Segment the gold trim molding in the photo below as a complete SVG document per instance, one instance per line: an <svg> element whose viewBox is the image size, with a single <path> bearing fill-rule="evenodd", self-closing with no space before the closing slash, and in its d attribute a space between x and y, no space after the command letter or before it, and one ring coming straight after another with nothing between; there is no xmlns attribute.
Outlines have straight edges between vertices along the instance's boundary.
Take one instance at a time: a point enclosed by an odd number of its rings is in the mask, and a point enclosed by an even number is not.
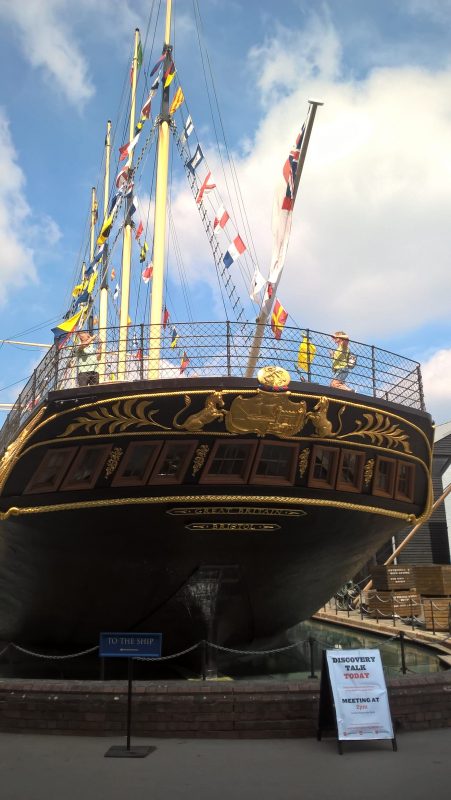
<svg viewBox="0 0 451 800"><path fill-rule="evenodd" d="M297 497L263 496L204 495L202 499L207 503L272 503L284 506L298 506L325 507L369 513L385 516L401 520L409 524L416 524L417 516L373 506L367 506L354 503L322 499ZM0 512L0 521L19 516L101 508L113 508L122 506L147 505L164 505L170 503L192 503L199 506L199 495L166 496L135 498L119 498L90 501L83 501L53 505L32 506L23 508L11 507L5 512Z"/></svg>

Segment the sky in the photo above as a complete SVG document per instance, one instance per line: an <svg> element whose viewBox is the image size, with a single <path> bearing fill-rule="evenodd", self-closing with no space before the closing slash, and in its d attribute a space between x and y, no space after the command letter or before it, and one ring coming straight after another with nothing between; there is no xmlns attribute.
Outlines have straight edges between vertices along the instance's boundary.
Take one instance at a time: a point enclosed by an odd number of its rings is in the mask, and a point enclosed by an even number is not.
<svg viewBox="0 0 451 800"><path fill-rule="evenodd" d="M290 245L278 295L293 321L316 331L346 330L352 339L372 344L421 362L427 407L437 424L451 420L451 0L286 0L282 3L273 0L177 1L175 7L174 50L178 77L200 141L218 183L228 179L221 167L226 145L218 152L215 133L222 127L239 183L248 224L236 223L263 275L268 275L271 249L271 214L274 189L287 154L306 115L309 97L320 98L325 104L318 110L294 212ZM100 186L106 120L113 122L115 152L128 138L117 119L128 80L134 28L139 26L144 47L144 71L161 54L161 18L154 46L148 15L157 8L150 0L26 0L21 4L0 0L0 169L3 190L0 195L0 337L52 342L50 328L62 318L86 249L91 186ZM209 252L192 196L181 171L174 168L171 214L183 257L183 272L194 296L192 311L197 319L222 319L224 315ZM39 351L6 345L0 348L0 402L11 402L41 356ZM214 76L214 92L206 96L203 68L207 62ZM149 207L150 184L138 186L141 209ZM174 266L170 281L171 298L181 280ZM221 112L211 121L210 106L217 98ZM174 318L184 319L174 299ZM200 9L202 48L197 37Z"/></svg>

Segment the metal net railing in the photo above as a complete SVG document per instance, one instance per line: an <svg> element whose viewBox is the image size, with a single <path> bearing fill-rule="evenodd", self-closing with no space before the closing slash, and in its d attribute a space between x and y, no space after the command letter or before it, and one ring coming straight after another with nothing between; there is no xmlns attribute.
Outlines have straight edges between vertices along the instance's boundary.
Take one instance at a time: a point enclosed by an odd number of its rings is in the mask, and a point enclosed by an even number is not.
<svg viewBox="0 0 451 800"><path fill-rule="evenodd" d="M112 327L98 333L102 344L102 361L93 368L101 373L101 381L106 382L147 380L150 369L157 370L159 379L232 376L244 378L255 329L254 323L230 322L213 322L177 323L176 330L169 325L160 327L161 350L157 349L156 326L152 326L153 336L145 325L129 326L121 340L119 327ZM355 364L349 372L346 383L354 392L424 410L424 401L420 367L418 363L394 353L351 340L348 347L355 358ZM282 338L276 339L269 325L264 328L261 348L254 375L263 366L274 364L284 368L295 378L328 387L332 379L332 355L336 347L331 335L312 330L284 327ZM72 339L62 347L53 346L46 354L21 391L0 432L0 454L33 410L41 403L49 391L69 389L78 386L78 342ZM303 341L303 356L299 359L299 349ZM100 344L99 339L95 346L99 352Z"/></svg>

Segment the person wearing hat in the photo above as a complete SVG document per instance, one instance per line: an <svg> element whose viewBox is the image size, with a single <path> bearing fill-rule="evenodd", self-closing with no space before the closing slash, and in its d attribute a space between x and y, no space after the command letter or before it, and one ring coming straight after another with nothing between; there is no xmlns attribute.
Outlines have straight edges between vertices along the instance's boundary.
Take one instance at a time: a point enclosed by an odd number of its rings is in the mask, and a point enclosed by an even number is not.
<svg viewBox="0 0 451 800"><path fill-rule="evenodd" d="M100 359L100 353L96 353L96 349L94 343L95 337L86 331L80 331L78 335L79 342L76 348L76 352L78 376L78 385L81 386L95 385L99 383L99 375L97 370L98 362Z"/></svg>
<svg viewBox="0 0 451 800"><path fill-rule="evenodd" d="M350 363L349 336L343 331L337 331L332 336L336 346L335 350L331 351L332 363L332 376L331 387L352 391L346 384L346 381L351 367Z"/></svg>

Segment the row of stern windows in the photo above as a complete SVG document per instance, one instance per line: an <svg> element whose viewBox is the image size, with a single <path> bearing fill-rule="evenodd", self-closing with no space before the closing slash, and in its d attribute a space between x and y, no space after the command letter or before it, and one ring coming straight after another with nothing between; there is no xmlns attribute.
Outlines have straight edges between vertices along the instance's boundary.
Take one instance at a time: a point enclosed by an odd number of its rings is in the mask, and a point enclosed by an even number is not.
<svg viewBox="0 0 451 800"><path fill-rule="evenodd" d="M23 493L30 494L112 487L141 487L147 485L166 485L197 482L205 485L260 484L284 486L307 483L312 488L353 492L369 492L376 496L407 502L414 501L415 465L409 462L378 455L374 460L371 480L364 476L366 457L363 451L314 445L308 455L297 444L246 440L235 442L214 442L201 467L197 441L158 441L129 443L124 452L109 445L91 445L64 447L47 451Z"/></svg>

